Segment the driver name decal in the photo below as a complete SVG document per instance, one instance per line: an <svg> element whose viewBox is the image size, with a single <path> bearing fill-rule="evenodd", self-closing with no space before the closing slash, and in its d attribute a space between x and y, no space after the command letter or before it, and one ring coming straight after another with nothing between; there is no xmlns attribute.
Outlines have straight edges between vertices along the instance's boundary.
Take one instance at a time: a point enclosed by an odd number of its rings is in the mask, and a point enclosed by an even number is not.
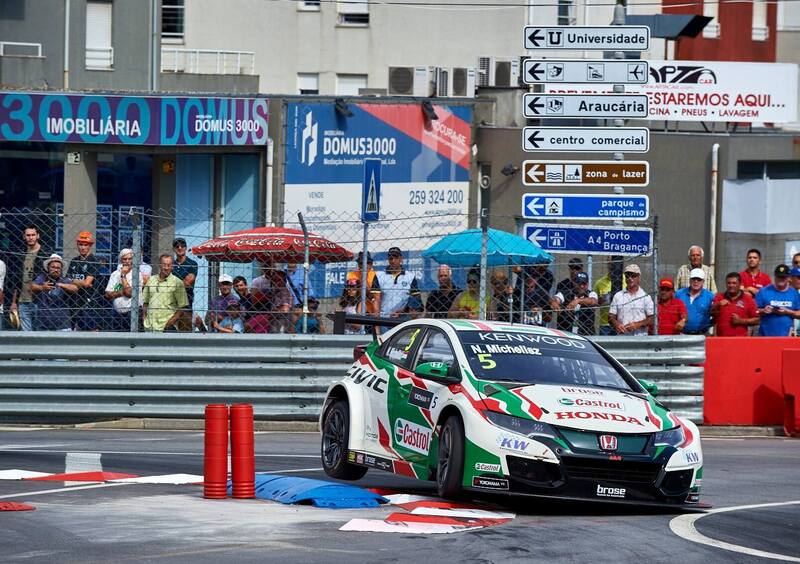
<svg viewBox="0 0 800 564"><path fill-rule="evenodd" d="M524 345L469 345L473 353L480 354L492 353L505 354L523 354L541 356L542 354L539 348L531 347Z"/></svg>

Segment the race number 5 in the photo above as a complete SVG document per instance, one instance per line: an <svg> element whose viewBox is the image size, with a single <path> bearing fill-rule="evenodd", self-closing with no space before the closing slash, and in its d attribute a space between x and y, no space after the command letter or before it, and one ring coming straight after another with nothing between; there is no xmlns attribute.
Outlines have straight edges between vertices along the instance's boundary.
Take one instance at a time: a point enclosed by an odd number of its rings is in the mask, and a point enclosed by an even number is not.
<svg viewBox="0 0 800 564"><path fill-rule="evenodd" d="M496 362L491 359L491 353L482 353L477 355L477 357L480 363L482 368L486 370L490 370L496 367Z"/></svg>

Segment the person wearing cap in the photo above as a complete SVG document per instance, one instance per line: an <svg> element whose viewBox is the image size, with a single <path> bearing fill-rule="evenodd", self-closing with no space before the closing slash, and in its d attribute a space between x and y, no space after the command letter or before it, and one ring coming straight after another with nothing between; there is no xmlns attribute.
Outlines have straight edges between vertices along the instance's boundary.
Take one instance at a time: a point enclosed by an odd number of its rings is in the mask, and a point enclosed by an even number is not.
<svg viewBox="0 0 800 564"><path fill-rule="evenodd" d="M747 251L746 256L747 268L739 273L743 290L748 293L753 297L764 287L772 283L770 276L766 273L761 271L760 268L762 255L758 249L752 248Z"/></svg>
<svg viewBox="0 0 800 564"><path fill-rule="evenodd" d="M715 296L712 303L711 314L715 321L715 335L720 337L735 336L748 336L748 327L758 325L759 321L757 306L751 294L743 290L741 273L731 272L726 277L726 291Z"/></svg>
<svg viewBox="0 0 800 564"><path fill-rule="evenodd" d="M440 265L437 272L437 276L439 287L430 293L427 299L425 306L426 316L430 318L446 318L454 300L461 291L461 289L453 285L452 274L451 268L447 265Z"/></svg>
<svg viewBox="0 0 800 564"><path fill-rule="evenodd" d="M416 277L414 273L403 269L402 265L403 255L399 247L393 246L388 249L387 256L388 264L386 270L377 273L376 277L380 290L372 292L380 295L380 302L379 309L381 317L387 317L407 319L422 310L422 305Z"/></svg>
<svg viewBox="0 0 800 564"><path fill-rule="evenodd" d="M700 268L695 268L690 271L690 286L687 288L681 288L675 293L675 297L683 302L687 309L687 320L683 332L685 334L706 334L712 325L711 312L711 304L714 298L714 293L704 288L705 276L705 272Z"/></svg>
<svg viewBox="0 0 800 564"><path fill-rule="evenodd" d="M213 331L220 331L221 323L228 316L228 305L235 305L241 310L241 306L239 296L233 292L233 278L228 274L220 274L218 281L219 295L215 297L210 301L208 311L206 314L205 323Z"/></svg>
<svg viewBox="0 0 800 564"><path fill-rule="evenodd" d="M51 254L44 249L40 242L40 236L38 228L33 223L24 227L22 235L26 247L24 251L14 255L15 261L8 265L9 291L11 295L10 311L12 315L18 316L21 331L32 331L33 329L36 305L31 287L32 280L45 270L43 262Z"/></svg>
<svg viewBox="0 0 800 564"><path fill-rule="evenodd" d="M589 289L589 278L587 272L577 271L573 278L574 283L571 288L556 293L551 300L551 308L557 312L557 329L564 331L568 331L583 335L594 335L595 311L598 304L598 297L596 293Z"/></svg>
<svg viewBox="0 0 800 564"><path fill-rule="evenodd" d="M683 301L675 297L674 290L674 282L669 278L664 278L659 281L658 308L658 322L657 335L677 335L682 333L687 320L687 310Z"/></svg>
<svg viewBox="0 0 800 564"><path fill-rule="evenodd" d="M373 266L374 262L371 253L367 252L367 280L366 305L373 310L377 314L380 310L380 286L378 282L377 274ZM359 251L356 258L356 269L347 273L345 282L352 280L357 280L360 288L362 277L363 251ZM346 295L347 287L343 288L342 298Z"/></svg>
<svg viewBox="0 0 800 564"><path fill-rule="evenodd" d="M194 287L198 271L198 263L187 256L187 245L186 240L182 237L176 237L173 241L172 246L175 256L173 265L172 274L178 278L183 282L187 297L188 303L188 307L183 309L180 317L176 325L179 331L188 331L191 327L192 310L194 294Z"/></svg>
<svg viewBox="0 0 800 564"><path fill-rule="evenodd" d="M623 272L624 260L622 256L616 255L608 256L608 270L606 274L595 282L593 289L598 296L599 312L598 331L599 335L608 336L612 336L616 334L615 330L609 321L608 315L609 307L614 295L623 288Z"/></svg>
<svg viewBox="0 0 800 564"><path fill-rule="evenodd" d="M118 257L120 265L111 274L105 288L105 298L112 301L113 312L112 317L112 331L130 331L130 314L132 306L133 284L133 249L125 248L120 251ZM140 269L138 282L139 288L139 302L137 307L141 308L143 296L142 288L144 283L144 275Z"/></svg>
<svg viewBox="0 0 800 564"><path fill-rule="evenodd" d="M800 295L796 289L790 286L790 268L785 264L779 264L774 271L774 283L762 289L756 296L756 301L760 318L760 322L758 334L762 336L788 336L793 329L794 320L800 318Z"/></svg>
<svg viewBox="0 0 800 564"><path fill-rule="evenodd" d="M145 331L158 332L176 330L175 324L182 315L182 310L188 306L188 300L183 282L172 273L173 259L171 255L166 253L159 256L159 271L157 275L152 277L146 282L142 291L142 308Z"/></svg>
<svg viewBox="0 0 800 564"><path fill-rule="evenodd" d="M641 272L637 264L628 264L624 269L623 274L625 281L625 288L614 295L609 310L609 321L619 335L645 336L652 324L654 312L654 303L652 299L640 286Z"/></svg>
<svg viewBox="0 0 800 564"><path fill-rule="evenodd" d="M344 291L339 301L339 311L343 311L347 314L352 315L361 315L361 283L360 279L350 278L345 281ZM345 329L345 334L365 334L364 326L359 324L346 324ZM366 315L375 315L379 312L374 309L373 301L367 299L365 311Z"/></svg>
<svg viewBox="0 0 800 564"><path fill-rule="evenodd" d="M86 330L90 331L99 330L102 322L100 310L104 307L100 299L100 276L99 263L91 250L95 241L91 233L87 231L81 231L76 238L76 243L78 254L70 260L66 275L79 289L73 296L72 319L72 327L77 331Z"/></svg>
<svg viewBox="0 0 800 564"><path fill-rule="evenodd" d="M577 257L569 259L568 265L569 273L569 277L558 282L555 292L564 294L573 291L575 284L575 278L578 273L583 271L583 263L581 259Z"/></svg>
<svg viewBox="0 0 800 564"><path fill-rule="evenodd" d="M675 289L679 290L690 286L691 271L698 268L703 270L705 277L704 279L707 289L714 293L718 292L714 277L714 266L703 265L704 252L703 248L697 245L689 247L688 254L689 263L681 266L678 271L675 281Z"/></svg>
<svg viewBox="0 0 800 564"><path fill-rule="evenodd" d="M63 260L58 254L51 254L49 258L45 260L43 265L45 271L38 275L31 283L31 288L37 308L34 320L34 331L71 331L71 323L70 312L71 300L70 296L78 291L78 287L70 280L62 276Z"/></svg>

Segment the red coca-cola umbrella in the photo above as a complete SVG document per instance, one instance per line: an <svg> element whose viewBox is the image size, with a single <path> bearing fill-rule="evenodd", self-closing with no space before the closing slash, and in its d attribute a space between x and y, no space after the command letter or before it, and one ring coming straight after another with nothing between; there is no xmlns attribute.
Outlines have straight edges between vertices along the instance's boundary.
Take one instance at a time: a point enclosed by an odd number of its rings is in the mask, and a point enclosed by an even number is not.
<svg viewBox="0 0 800 564"><path fill-rule="evenodd" d="M196 256L202 256L211 261L230 262L248 262L255 260L270 262L285 262L300 263L304 262L304 236L301 230L279 227L258 227L234 232L217 237L192 248L192 253ZM353 260L353 253L328 239L309 233L309 260L323 262L340 262Z"/></svg>

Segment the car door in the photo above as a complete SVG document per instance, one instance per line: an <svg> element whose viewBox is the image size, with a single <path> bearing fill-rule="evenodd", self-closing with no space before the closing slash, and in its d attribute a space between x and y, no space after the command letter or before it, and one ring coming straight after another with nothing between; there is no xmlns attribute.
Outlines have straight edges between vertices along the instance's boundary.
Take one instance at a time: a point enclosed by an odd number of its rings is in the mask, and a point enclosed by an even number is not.
<svg viewBox="0 0 800 564"><path fill-rule="evenodd" d="M440 362L452 367L455 362L455 356L447 335L441 329L430 327L422 337L413 362L407 370L399 372L398 385L390 388L389 407L389 415L392 428L393 447L402 458L410 462L425 462L428 456L436 419L439 409L440 394L447 385L444 381L415 375L414 371L420 364L428 362Z"/></svg>

